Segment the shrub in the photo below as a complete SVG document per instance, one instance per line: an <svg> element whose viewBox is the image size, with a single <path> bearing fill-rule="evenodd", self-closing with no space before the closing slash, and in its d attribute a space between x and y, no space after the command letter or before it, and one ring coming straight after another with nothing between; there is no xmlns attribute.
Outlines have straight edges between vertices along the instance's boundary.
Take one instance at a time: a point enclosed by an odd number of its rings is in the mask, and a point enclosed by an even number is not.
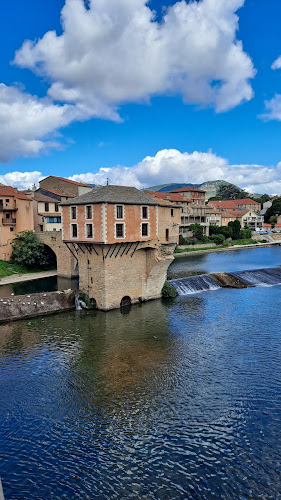
<svg viewBox="0 0 281 500"><path fill-rule="evenodd" d="M162 289L162 297L167 298L175 298L178 294L175 288L166 281Z"/></svg>
<svg viewBox="0 0 281 500"><path fill-rule="evenodd" d="M13 242L12 246L13 250L11 257L11 262L18 264L27 268L35 268L39 269L48 267L49 266L56 266L56 260L55 256L52 251L48 252L43 243L39 242L35 234L31 231L28 231L20 235L17 235Z"/></svg>
<svg viewBox="0 0 281 500"><path fill-rule="evenodd" d="M215 245L222 245L225 241L225 236L221 234L215 234L217 235L212 235L210 239L215 243L217 244Z"/></svg>
<svg viewBox="0 0 281 500"><path fill-rule="evenodd" d="M185 245L187 241L186 238L185 238L180 235L179 238L179 245Z"/></svg>
<svg viewBox="0 0 281 500"><path fill-rule="evenodd" d="M240 238L243 239L251 238L252 236L252 232L250 228L246 228L240 232Z"/></svg>

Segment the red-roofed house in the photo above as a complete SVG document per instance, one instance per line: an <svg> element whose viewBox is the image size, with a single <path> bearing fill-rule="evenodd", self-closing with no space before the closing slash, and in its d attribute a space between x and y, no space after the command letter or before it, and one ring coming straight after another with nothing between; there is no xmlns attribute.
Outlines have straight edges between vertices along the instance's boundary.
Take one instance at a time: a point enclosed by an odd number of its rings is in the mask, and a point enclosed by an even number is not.
<svg viewBox="0 0 281 500"><path fill-rule="evenodd" d="M9 260L12 252L12 243L15 236L26 231L34 229L34 225L32 203L30 199L13 187L0 185L0 260Z"/></svg>
<svg viewBox="0 0 281 500"><path fill-rule="evenodd" d="M75 181L60 177L53 176L49 176L39 182L40 188L52 191L50 192L59 191L63 196L67 195L79 196L91 191L93 186L84 183L80 183Z"/></svg>
<svg viewBox="0 0 281 500"><path fill-rule="evenodd" d="M186 186L181 188L175 189L170 192L170 195L175 194L174 193L182 196L184 204L184 207L182 213L182 220L180 230L180 234L185 237L190 236L193 234L189 232L189 226L195 223L200 224L204 229L204 233L207 237L209 234L209 223L206 218L205 191L202 190L195 187Z"/></svg>

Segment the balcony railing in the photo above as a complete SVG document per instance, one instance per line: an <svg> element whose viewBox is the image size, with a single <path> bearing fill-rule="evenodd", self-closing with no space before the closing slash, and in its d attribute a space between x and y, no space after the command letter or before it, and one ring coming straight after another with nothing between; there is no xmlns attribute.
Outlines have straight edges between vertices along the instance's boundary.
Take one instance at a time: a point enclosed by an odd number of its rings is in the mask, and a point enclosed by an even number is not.
<svg viewBox="0 0 281 500"><path fill-rule="evenodd" d="M2 224L5 226L15 226L16 224L16 219L14 218L6 219L2 218Z"/></svg>

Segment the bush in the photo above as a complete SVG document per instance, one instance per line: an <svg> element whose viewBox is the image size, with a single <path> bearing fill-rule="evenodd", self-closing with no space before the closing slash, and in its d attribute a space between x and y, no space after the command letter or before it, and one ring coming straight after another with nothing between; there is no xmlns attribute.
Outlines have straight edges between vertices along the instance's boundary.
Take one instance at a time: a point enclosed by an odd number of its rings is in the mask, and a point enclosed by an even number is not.
<svg viewBox="0 0 281 500"><path fill-rule="evenodd" d="M215 234L217 235L212 235L210 239L217 245L222 245L225 241L225 236L221 234Z"/></svg>
<svg viewBox="0 0 281 500"><path fill-rule="evenodd" d="M185 245L187 240L185 239L187 238L185 238L180 235L179 238L179 245Z"/></svg>
<svg viewBox="0 0 281 500"><path fill-rule="evenodd" d="M13 242L12 246L13 250L11 257L11 262L28 268L35 268L40 269L48 267L55 267L56 261L55 255L52 251L48 252L45 247L44 244L38 241L36 235L32 231L28 231L20 235L17 235Z"/></svg>
<svg viewBox="0 0 281 500"><path fill-rule="evenodd" d="M252 236L252 232L250 228L247 228L245 229L240 232L240 239L244 239L251 238Z"/></svg>
<svg viewBox="0 0 281 500"><path fill-rule="evenodd" d="M162 297L167 298L175 298L178 294L175 288L166 281L162 289Z"/></svg>
<svg viewBox="0 0 281 500"><path fill-rule="evenodd" d="M191 224L189 227L189 230L192 231L193 235L193 237L199 239L201 241L203 236L203 232L204 230L202 226L200 224L196 223L195 224Z"/></svg>

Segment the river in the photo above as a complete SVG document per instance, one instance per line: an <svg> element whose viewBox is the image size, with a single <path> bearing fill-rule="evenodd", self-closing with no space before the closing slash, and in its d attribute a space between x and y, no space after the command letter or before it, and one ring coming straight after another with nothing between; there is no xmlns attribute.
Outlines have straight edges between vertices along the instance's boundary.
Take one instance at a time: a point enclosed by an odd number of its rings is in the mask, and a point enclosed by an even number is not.
<svg viewBox="0 0 281 500"><path fill-rule="evenodd" d="M172 300L150 302L124 311L117 310L106 313L95 311L67 313L2 325L0 339L0 445L1 475L6 499L155 499L277 499L281 490L281 333L281 286L237 290L223 289L178 297ZM181 258L174 262L169 271L169 278L178 278L192 274L221 271L236 271L281 265L281 249L277 247Z"/></svg>

